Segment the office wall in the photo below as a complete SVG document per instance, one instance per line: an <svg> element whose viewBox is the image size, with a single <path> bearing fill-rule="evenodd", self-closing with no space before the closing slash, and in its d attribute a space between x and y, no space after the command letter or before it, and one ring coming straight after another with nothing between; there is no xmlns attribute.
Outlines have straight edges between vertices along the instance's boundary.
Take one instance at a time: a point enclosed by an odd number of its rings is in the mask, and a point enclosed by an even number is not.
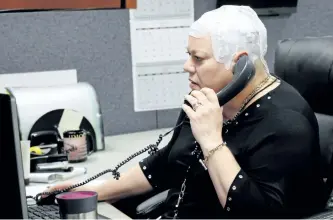
<svg viewBox="0 0 333 220"><path fill-rule="evenodd" d="M133 106L133 99L129 22L128 10L110 10L108 11L54 12L20 13L10 14L0 14L0 73L55 70L77 68L79 81L87 81L94 86L100 99L103 113L105 134L107 135L139 131L170 126L174 125L179 110L171 110L134 113ZM274 49L278 40L285 38L292 38L310 36L333 35L333 23L330 18L333 14L333 2L329 0L299 0L298 12L288 18L266 17L262 18L268 30L268 52L267 56L268 64L272 69L274 57ZM199 17L202 13L215 7L215 0L195 0L195 18Z"/></svg>

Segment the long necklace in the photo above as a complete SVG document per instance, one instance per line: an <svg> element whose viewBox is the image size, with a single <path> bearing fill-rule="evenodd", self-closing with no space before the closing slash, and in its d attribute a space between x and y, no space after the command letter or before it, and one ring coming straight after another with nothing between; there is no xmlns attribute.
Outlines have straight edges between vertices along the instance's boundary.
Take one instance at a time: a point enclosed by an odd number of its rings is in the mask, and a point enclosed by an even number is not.
<svg viewBox="0 0 333 220"><path fill-rule="evenodd" d="M242 112L245 108L248 103L259 93L272 84L277 81L277 78L273 77L274 76L269 75L257 86L243 102L239 110L235 116L231 119L222 124L227 125L233 122ZM185 193L186 187L187 175L189 172L191 167L189 166L186 172L186 175L182 184L181 187L175 207L173 219L176 219L178 216L180 203L183 201ZM199 159L201 153L203 153L198 149L200 149L197 143L198 142L195 142L196 146L193 152L192 151L192 155L197 157L197 158L204 168L207 171L207 167L203 164L201 159ZM273 79L273 81L266 86L264 85L271 79ZM157 219L159 219L163 216L161 216Z"/></svg>
<svg viewBox="0 0 333 220"><path fill-rule="evenodd" d="M228 120L222 123L225 125L231 124L232 122L236 120L236 119L243 111L248 103L259 93L266 88L265 84L271 79L273 79L273 80L267 87L274 83L276 80L277 82L277 78L273 77L274 76L269 75L262 81L259 84L244 100L240 108L236 114L233 118Z"/></svg>

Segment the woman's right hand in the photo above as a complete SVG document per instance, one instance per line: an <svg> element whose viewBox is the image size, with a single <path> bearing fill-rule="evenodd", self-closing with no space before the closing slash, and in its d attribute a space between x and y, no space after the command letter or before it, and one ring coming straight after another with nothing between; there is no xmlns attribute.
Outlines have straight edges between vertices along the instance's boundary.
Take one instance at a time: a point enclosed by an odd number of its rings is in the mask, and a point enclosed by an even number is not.
<svg viewBox="0 0 333 220"><path fill-rule="evenodd" d="M62 190L67 188L75 184L76 184L76 182L70 181L65 181L67 182L63 182L52 186L47 188L44 192L52 192L58 190ZM85 186L81 186L76 188L70 190L70 191L87 190L92 190L88 188L90 187ZM43 195L43 197L47 197L47 195Z"/></svg>

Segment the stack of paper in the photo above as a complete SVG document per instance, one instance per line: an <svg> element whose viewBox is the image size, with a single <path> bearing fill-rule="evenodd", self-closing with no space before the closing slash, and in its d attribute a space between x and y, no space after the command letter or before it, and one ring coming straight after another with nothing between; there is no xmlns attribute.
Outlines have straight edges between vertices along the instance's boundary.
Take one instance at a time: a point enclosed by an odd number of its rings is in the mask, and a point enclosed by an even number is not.
<svg viewBox="0 0 333 220"><path fill-rule="evenodd" d="M30 182L41 183L52 183L54 182L67 180L72 178L75 177L86 174L87 170L86 168L82 167L76 167L70 172L49 172L51 173L43 172L36 172L30 173Z"/></svg>

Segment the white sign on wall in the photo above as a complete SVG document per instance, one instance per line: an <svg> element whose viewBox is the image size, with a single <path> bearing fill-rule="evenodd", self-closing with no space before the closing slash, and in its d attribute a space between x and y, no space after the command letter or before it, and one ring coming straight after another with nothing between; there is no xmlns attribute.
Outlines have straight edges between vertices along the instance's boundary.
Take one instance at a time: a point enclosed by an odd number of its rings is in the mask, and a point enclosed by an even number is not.
<svg viewBox="0 0 333 220"><path fill-rule="evenodd" d="M183 66L187 58L186 50L189 26L194 22L194 5L193 0L137 0L137 9L130 9L130 21L132 60L133 92L134 90L134 111L144 111L180 108L183 102L185 94L189 93L188 80L188 73L184 73Z"/></svg>

